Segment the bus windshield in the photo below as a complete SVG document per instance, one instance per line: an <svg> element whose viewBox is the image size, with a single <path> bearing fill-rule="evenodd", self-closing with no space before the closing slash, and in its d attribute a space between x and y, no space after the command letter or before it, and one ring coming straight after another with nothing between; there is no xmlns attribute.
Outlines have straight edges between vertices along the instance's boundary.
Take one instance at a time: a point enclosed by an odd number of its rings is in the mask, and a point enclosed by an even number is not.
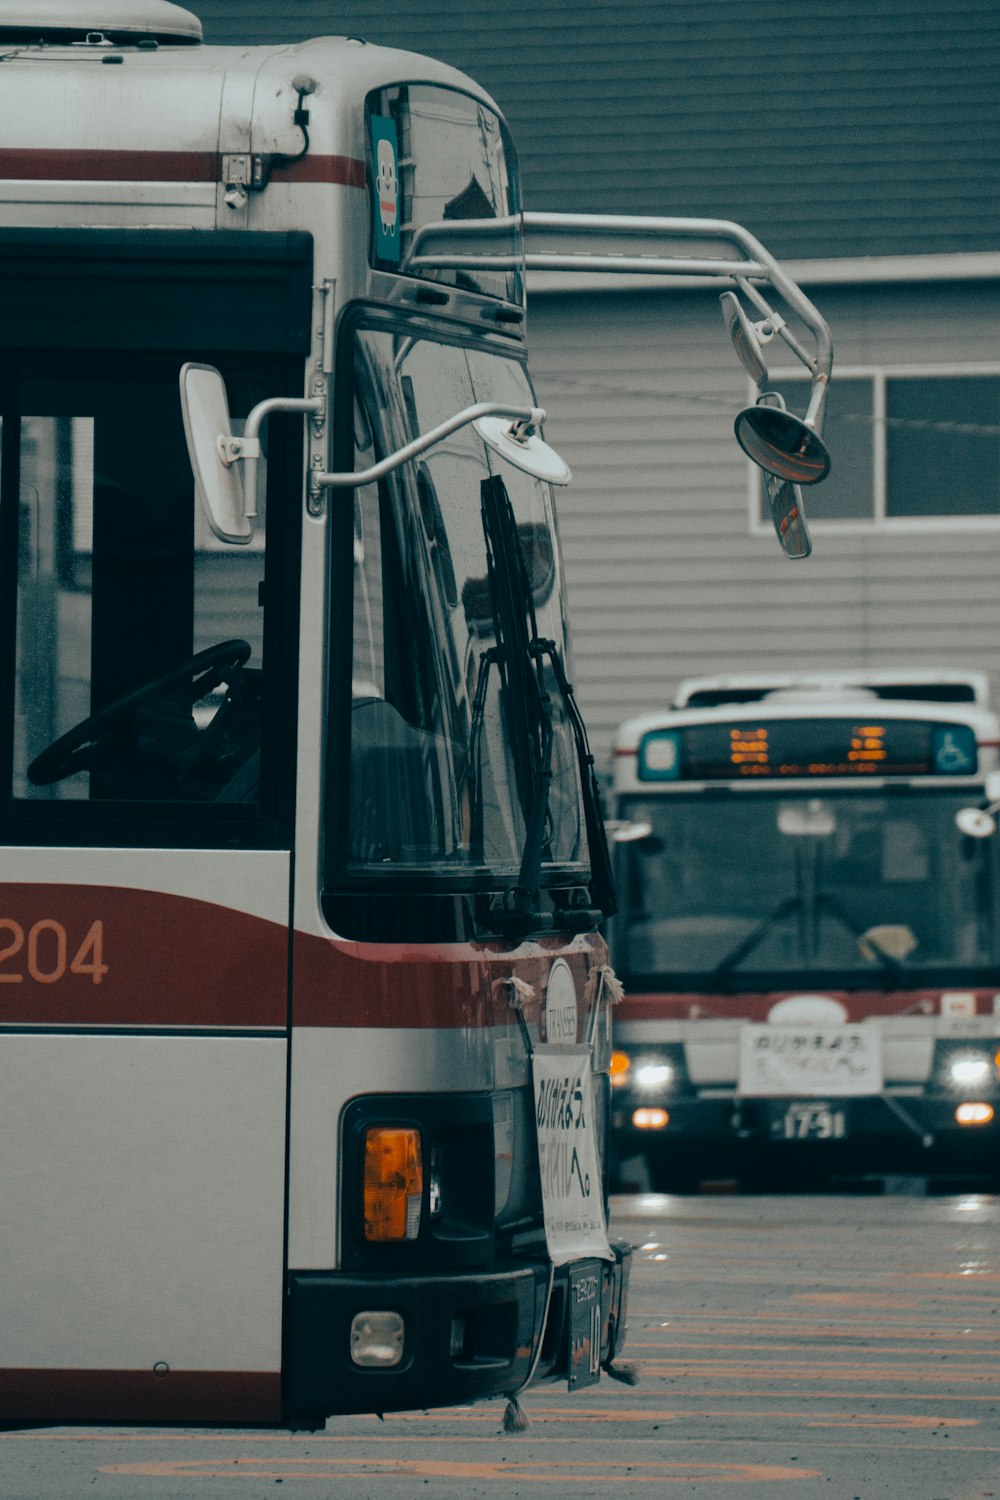
<svg viewBox="0 0 1000 1500"><path fill-rule="evenodd" d="M351 877L405 878L410 874L480 890L509 889L519 875L538 778L551 771L540 854L542 884L586 884L588 853L579 763L570 712L550 657L530 653L534 641L550 643L567 673L562 576L548 486L494 458L470 425L375 484L356 490L354 541L354 633L346 865ZM357 333L355 367L355 463L359 470L477 401L535 404L522 364L494 353L378 328Z"/></svg>
<svg viewBox="0 0 1000 1500"><path fill-rule="evenodd" d="M630 975L683 974L686 983L725 982L728 987L819 981L849 986L920 974L929 982L953 982L957 970L969 976L996 963L996 842L962 837L955 824L955 811L976 798L962 792L826 794L821 798L760 795L719 798L677 795L629 800L628 817L651 826L649 838L621 846L622 863L619 967Z"/></svg>

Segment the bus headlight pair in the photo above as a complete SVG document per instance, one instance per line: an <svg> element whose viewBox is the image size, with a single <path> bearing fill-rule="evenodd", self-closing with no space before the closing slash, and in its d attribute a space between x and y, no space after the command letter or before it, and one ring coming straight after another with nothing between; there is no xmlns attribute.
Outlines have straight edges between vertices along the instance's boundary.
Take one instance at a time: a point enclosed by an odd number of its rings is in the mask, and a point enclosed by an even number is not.
<svg viewBox="0 0 1000 1500"><path fill-rule="evenodd" d="M990 1091L995 1088L1000 1067L1000 1051L994 1054L978 1051L967 1051L957 1053L950 1057L946 1065L945 1078L952 1088L964 1094L978 1094L983 1090ZM993 1121L995 1112L993 1104L982 1098L966 1098L955 1109L955 1121L961 1126L977 1126L988 1125Z"/></svg>

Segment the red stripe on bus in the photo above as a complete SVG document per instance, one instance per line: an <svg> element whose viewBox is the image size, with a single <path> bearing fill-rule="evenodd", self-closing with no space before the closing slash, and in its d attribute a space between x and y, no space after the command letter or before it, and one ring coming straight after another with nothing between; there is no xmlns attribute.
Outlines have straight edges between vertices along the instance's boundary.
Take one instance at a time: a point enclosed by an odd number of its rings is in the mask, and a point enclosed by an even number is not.
<svg viewBox="0 0 1000 1500"><path fill-rule="evenodd" d="M578 996L579 1036L585 1035L586 1017L582 998L590 971L607 960L605 944L597 935L568 942L529 943L519 952L515 944L396 945L350 944L296 932L294 947L294 1025L308 1027L337 1026L382 1029L481 1029L515 1023L506 982L513 975L531 985L540 1005L551 964L558 955L565 959L573 975ZM537 1018L537 1008L529 1003L525 1010L529 1020Z"/></svg>
<svg viewBox="0 0 1000 1500"><path fill-rule="evenodd" d="M317 183L347 186L362 189L366 188L366 171L364 161L344 156L330 155L325 156L309 154L291 162L276 161L271 168L271 180L295 183Z"/></svg>
<svg viewBox="0 0 1000 1500"><path fill-rule="evenodd" d="M739 1020L763 1022L778 1001L804 994L804 989L763 992L736 992L727 994L695 992L689 993L637 992L628 986L625 997L615 1010L616 1027L632 1022L668 1020ZM849 992L823 988L822 995L839 1001L846 1009L849 1021L858 1022L872 1016L937 1015L941 1013L942 989L923 989L882 992ZM995 989L961 992L974 994L977 1015L992 1015Z"/></svg>
<svg viewBox="0 0 1000 1500"><path fill-rule="evenodd" d="M13 180L112 181L189 181L212 182L219 180L220 160L218 153L204 152L125 150L65 150L0 148L0 177Z"/></svg>
<svg viewBox="0 0 1000 1500"><path fill-rule="evenodd" d="M55 1421L59 1423L133 1421L144 1423L272 1423L281 1419L281 1378L279 1372L190 1371L169 1369L164 1365L161 1370L0 1369L0 1422Z"/></svg>
<svg viewBox="0 0 1000 1500"><path fill-rule="evenodd" d="M2 148L0 152L0 179L13 180L136 182L220 182L222 178L222 160L219 153L207 151L106 150L60 150L37 148ZM366 180L364 161L344 156L311 154L290 162L274 162L271 175L273 179L296 183L318 183L364 188Z"/></svg>
<svg viewBox="0 0 1000 1500"><path fill-rule="evenodd" d="M151 891L104 886L0 884L0 1023L19 1025L129 1026L279 1028L287 1026L287 931L284 925L205 901Z"/></svg>
<svg viewBox="0 0 1000 1500"><path fill-rule="evenodd" d="M214 903L166 893L118 887L0 883L0 1025L31 1026L283 1029L288 1025L288 932L285 925ZM542 939L528 943L384 944L360 943L296 932L293 956L293 1025L312 1027L481 1029L514 1023L506 981L514 975L533 986L539 1004L555 957L565 957L581 997L592 969L606 961L606 947L599 936ZM580 1002L580 1035L584 1035L584 1004Z"/></svg>

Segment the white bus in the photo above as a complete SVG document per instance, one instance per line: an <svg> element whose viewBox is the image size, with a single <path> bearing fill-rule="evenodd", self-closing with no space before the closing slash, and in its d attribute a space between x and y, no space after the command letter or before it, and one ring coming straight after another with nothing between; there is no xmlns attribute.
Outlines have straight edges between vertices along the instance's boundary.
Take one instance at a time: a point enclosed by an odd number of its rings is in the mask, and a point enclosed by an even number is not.
<svg viewBox="0 0 1000 1500"><path fill-rule="evenodd" d="M645 1153L660 1184L689 1188L704 1176L856 1173L997 1174L1000 1091L1000 884L991 803L998 795L1000 729L983 674L844 672L709 678L682 683L673 708L623 724L616 740L614 777L620 910L613 923L612 956L628 992L616 1015L615 1128L619 1153Z"/></svg>
<svg viewBox="0 0 1000 1500"><path fill-rule="evenodd" d="M825 324L763 248L738 226L708 221L524 215L512 142L496 106L472 80L434 61L340 37L281 47L207 47L195 15L164 0L0 0L0 844L0 1422L223 1422L318 1427L330 1413L422 1407L516 1393L532 1378L586 1385L612 1366L624 1336L629 1247L608 1241L605 1197L611 978L599 923L613 908L607 849L585 729L572 693L553 487L571 476L539 431L543 418L526 369L524 276L533 265L704 276L751 311L726 314L745 343L772 292L795 324L814 388L803 422L765 402L738 417L740 439L789 471L776 488L816 478L830 346Z"/></svg>

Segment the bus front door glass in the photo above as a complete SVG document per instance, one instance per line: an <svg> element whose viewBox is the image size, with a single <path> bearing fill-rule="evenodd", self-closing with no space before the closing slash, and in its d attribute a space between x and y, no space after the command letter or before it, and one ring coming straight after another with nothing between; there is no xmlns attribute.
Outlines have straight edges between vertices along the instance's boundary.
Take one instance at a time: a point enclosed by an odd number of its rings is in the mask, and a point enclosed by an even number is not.
<svg viewBox="0 0 1000 1500"><path fill-rule="evenodd" d="M263 513L252 545L239 549L216 542L197 508L180 418L176 359L165 357L157 367L103 372L88 361L58 379L20 367L17 414L6 419L16 436L18 506L16 629L11 797L25 814L105 808L128 803L133 811L180 803L240 804L250 810L259 805L262 732L265 524Z"/></svg>

